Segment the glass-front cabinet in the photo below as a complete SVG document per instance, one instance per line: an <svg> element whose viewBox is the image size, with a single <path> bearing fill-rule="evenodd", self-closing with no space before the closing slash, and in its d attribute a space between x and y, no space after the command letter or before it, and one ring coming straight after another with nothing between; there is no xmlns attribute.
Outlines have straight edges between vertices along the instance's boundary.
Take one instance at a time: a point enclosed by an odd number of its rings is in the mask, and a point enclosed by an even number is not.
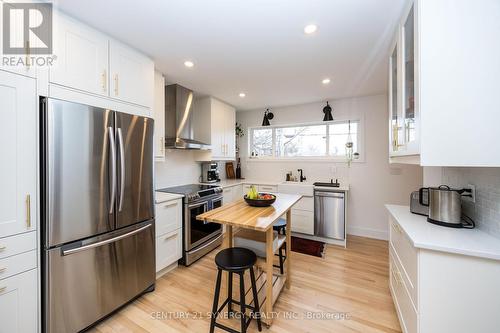
<svg viewBox="0 0 500 333"><path fill-rule="evenodd" d="M389 60L389 103L390 123L389 121L390 153L391 156L411 155L419 155L418 126L419 122L417 101L416 94L416 82L415 61L416 57L415 46L415 34L416 28L415 21L414 5L412 5L407 12L398 28Z"/></svg>

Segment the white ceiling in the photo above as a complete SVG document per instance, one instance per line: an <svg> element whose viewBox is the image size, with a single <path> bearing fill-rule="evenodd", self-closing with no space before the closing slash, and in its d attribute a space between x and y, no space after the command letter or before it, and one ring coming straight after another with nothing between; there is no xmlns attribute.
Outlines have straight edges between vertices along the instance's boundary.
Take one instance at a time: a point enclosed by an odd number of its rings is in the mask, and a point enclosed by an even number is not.
<svg viewBox="0 0 500 333"><path fill-rule="evenodd" d="M297 104L336 98L373 94L387 91L386 58L396 22L406 0L167 0L132 1L128 0L59 0L55 3L64 11L98 29L144 52L153 58L158 69L165 74L168 82L181 84L200 94L212 95L229 103L241 110ZM309 23L318 24L318 31L312 35L305 35L302 28ZM188 70L183 64L185 60L192 60L195 64L194 68ZM327 77L331 78L331 83L325 86L320 82ZM239 92L246 92L245 99L238 96Z"/></svg>

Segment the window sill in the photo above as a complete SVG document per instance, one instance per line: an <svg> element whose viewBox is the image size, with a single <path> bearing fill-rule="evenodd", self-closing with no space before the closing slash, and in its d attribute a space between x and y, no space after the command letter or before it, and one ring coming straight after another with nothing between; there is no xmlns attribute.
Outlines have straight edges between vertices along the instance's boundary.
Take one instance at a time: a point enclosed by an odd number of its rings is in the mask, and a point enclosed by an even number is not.
<svg viewBox="0 0 500 333"><path fill-rule="evenodd" d="M305 157L285 158L265 158L247 157L245 162L304 162L327 163L347 163L346 158L316 158L312 157L310 158ZM364 158L360 158L351 162L352 163L364 163Z"/></svg>

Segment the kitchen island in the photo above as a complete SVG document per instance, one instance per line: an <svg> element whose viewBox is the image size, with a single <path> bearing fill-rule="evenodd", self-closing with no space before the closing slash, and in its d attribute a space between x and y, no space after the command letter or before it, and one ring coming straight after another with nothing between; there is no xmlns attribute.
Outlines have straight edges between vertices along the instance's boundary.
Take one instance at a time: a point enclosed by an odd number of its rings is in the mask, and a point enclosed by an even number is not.
<svg viewBox="0 0 500 333"><path fill-rule="evenodd" d="M269 327L272 323L273 314L273 305L282 289L285 285L289 290L291 282L291 208L301 199L302 195L290 194L276 193L276 200L273 205L266 207L251 207L242 199L225 205L197 216L198 220L226 225L225 240L225 247L233 247L233 227L238 228L249 229L265 233L266 245L266 255L264 267L265 272L257 280L265 279L265 298L259 297L259 301L263 310L263 320ZM281 275L273 274L273 262L274 258L273 239L273 225L283 214L286 214L287 225L286 232L286 248L287 258L285 262L285 274Z"/></svg>

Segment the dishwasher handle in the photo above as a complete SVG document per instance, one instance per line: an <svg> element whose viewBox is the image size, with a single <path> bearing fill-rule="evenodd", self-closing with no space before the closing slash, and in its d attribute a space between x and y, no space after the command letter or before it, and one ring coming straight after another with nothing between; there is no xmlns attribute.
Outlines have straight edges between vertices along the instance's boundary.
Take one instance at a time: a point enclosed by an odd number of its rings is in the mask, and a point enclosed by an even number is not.
<svg viewBox="0 0 500 333"><path fill-rule="evenodd" d="M344 193L336 192L319 191L315 191L314 194L315 196L326 197L330 197L335 198L344 199L345 197Z"/></svg>

